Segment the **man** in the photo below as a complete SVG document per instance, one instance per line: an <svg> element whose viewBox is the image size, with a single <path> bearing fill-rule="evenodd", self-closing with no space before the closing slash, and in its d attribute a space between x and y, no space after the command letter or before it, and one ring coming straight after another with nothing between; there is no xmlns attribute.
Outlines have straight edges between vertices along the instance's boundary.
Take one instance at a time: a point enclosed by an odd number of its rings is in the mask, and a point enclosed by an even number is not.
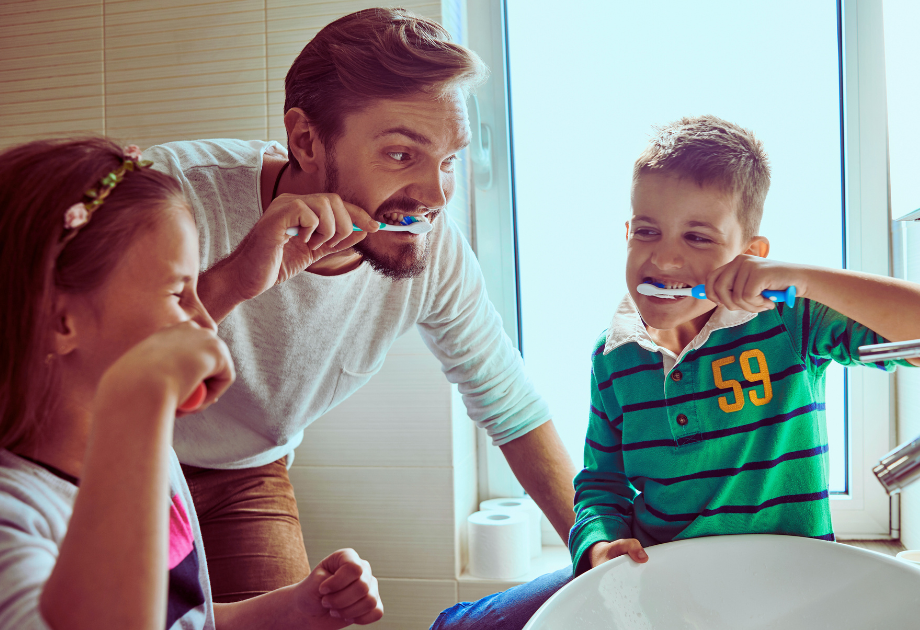
<svg viewBox="0 0 920 630"><path fill-rule="evenodd" d="M273 143L224 140L174 143L150 149L144 155L181 182L199 223L203 272L197 289L232 352L238 371L237 384L207 411L184 418L177 426L175 444L198 509L216 601L236 601L297 581L309 571L285 459L302 440L304 428L367 382L396 338L415 325L463 396L470 417L489 432L526 490L533 496L564 541L573 522L573 466L556 433L544 402L533 390L486 294L477 261L444 211L454 191L453 163L470 138L465 101L469 91L485 79L486 69L473 52L451 42L441 26L398 9L371 9L343 17L324 28L303 50L286 76L285 120L289 153ZM378 222L397 224L408 216L431 224L433 230L422 235L378 230Z"/></svg>

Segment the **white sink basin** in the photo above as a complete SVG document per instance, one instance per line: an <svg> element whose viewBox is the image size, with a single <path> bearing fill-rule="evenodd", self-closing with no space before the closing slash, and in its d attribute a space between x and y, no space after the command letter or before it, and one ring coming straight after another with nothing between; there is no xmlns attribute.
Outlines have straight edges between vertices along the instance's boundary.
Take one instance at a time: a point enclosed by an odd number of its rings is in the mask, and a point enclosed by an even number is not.
<svg viewBox="0 0 920 630"><path fill-rule="evenodd" d="M649 562L640 565L625 556L610 561L576 578L553 596L537 612L523 630L770 630L869 629L890 630L920 627L920 568L881 554L836 543L791 536L755 535L706 537L648 547Z"/></svg>

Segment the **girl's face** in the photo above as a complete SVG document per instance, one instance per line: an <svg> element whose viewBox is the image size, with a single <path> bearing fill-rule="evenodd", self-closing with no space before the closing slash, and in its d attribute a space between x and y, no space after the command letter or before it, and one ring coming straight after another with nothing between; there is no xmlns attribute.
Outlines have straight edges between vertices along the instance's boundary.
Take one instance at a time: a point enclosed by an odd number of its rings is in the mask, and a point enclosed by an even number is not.
<svg viewBox="0 0 920 630"><path fill-rule="evenodd" d="M73 347L63 358L78 380L93 391L107 368L130 348L160 329L190 320L216 331L216 325L199 299L196 292L199 263L197 230L187 206L181 202L172 202L171 206L157 211L162 213L154 227L137 237L102 287L88 296L72 297L68 300L68 311L72 319Z"/></svg>

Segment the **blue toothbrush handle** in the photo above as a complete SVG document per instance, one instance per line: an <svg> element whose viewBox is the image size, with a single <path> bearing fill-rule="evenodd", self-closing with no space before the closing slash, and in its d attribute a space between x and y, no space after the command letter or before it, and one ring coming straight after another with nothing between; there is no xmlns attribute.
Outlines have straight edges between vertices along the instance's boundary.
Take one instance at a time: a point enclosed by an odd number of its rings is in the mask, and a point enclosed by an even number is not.
<svg viewBox="0 0 920 630"><path fill-rule="evenodd" d="M793 284L784 291L769 290L762 292L762 295L773 302L785 302L790 308L794 306L796 295L796 287Z"/></svg>
<svg viewBox="0 0 920 630"><path fill-rule="evenodd" d="M796 288L794 285L789 287L784 291L768 290L761 293L764 297L774 302L784 302L790 307L794 307L796 295ZM706 299L705 285L701 284L691 288L691 294L694 298L701 299Z"/></svg>

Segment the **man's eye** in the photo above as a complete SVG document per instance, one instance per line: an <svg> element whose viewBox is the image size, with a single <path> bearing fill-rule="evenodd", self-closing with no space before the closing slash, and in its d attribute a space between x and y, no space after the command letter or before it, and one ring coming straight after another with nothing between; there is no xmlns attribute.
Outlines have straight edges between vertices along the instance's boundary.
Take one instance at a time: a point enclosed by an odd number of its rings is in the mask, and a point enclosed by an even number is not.
<svg viewBox="0 0 920 630"><path fill-rule="evenodd" d="M712 240L702 236L695 234L688 234L684 236L688 240L695 243L699 243L701 244L714 242Z"/></svg>
<svg viewBox="0 0 920 630"><path fill-rule="evenodd" d="M645 237L651 237L657 235L656 231L646 228L639 228L632 233L636 236Z"/></svg>
<svg viewBox="0 0 920 630"><path fill-rule="evenodd" d="M409 154L405 152L388 152L388 155L394 159L394 160L402 162L408 160Z"/></svg>

